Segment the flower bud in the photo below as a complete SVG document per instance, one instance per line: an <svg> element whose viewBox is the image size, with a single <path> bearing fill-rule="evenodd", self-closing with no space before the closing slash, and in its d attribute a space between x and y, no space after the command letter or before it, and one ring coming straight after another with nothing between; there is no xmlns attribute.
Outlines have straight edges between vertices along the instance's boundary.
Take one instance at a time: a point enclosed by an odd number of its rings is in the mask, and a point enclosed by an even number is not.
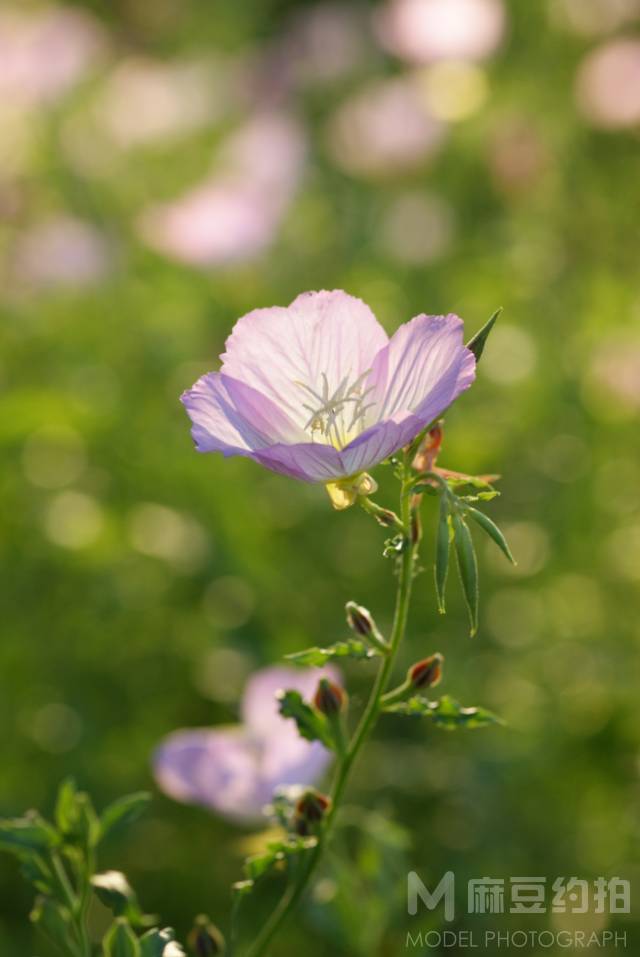
<svg viewBox="0 0 640 957"><path fill-rule="evenodd" d="M189 949L195 957L214 957L214 955L223 955L225 951L225 941L222 934L206 915L201 915L195 918L194 925L187 939Z"/></svg>
<svg viewBox="0 0 640 957"><path fill-rule="evenodd" d="M438 457L441 448L443 436L443 420L439 420L426 434L413 460L412 467L420 472L432 470Z"/></svg>
<svg viewBox="0 0 640 957"><path fill-rule="evenodd" d="M442 666L444 659L441 654L437 653L412 665L407 674L407 679L410 685L415 689L419 689L432 687L436 685L440 682L442 675Z"/></svg>
<svg viewBox="0 0 640 957"><path fill-rule="evenodd" d="M367 638L373 633L375 626L372 616L368 610L352 601L350 601L345 605L347 623L350 629L356 634L362 637Z"/></svg>
<svg viewBox="0 0 640 957"><path fill-rule="evenodd" d="M296 803L292 822L294 831L301 836L308 836L324 817L331 804L331 799L315 789L311 788L306 791Z"/></svg>
<svg viewBox="0 0 640 957"><path fill-rule="evenodd" d="M338 715L345 707L347 698L346 694L340 686L326 678L321 678L313 699L313 703L318 711L328 717L332 717Z"/></svg>

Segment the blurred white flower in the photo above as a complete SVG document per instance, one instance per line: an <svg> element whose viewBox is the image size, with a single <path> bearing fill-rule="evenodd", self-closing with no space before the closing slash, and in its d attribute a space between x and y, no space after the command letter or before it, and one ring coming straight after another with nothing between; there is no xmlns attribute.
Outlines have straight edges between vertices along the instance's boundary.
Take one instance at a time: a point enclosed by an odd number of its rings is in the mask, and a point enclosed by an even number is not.
<svg viewBox="0 0 640 957"><path fill-rule="evenodd" d="M92 224L66 215L33 225L17 235L13 252L13 272L18 279L27 286L46 287L62 285L73 286L84 286L96 283L107 277L112 265L112 257L109 245L103 234Z"/></svg>
<svg viewBox="0 0 640 957"><path fill-rule="evenodd" d="M505 30L505 11L501 0L388 0L375 16L375 26L378 37L384 48L411 63L424 64L443 59L480 61L493 54L502 41Z"/></svg>
<svg viewBox="0 0 640 957"><path fill-rule="evenodd" d="M585 57L578 71L576 81L576 96L579 108L587 120L596 127L607 129L616 129L636 126L640 121L640 39L616 39L601 45Z"/></svg>
<svg viewBox="0 0 640 957"><path fill-rule="evenodd" d="M260 253L272 242L297 188L305 158L305 138L299 124L286 114L272 112L255 116L229 138L222 150L217 171L174 202L148 207L139 217L138 230L142 240L157 251L177 260L202 267L246 260Z"/></svg>
<svg viewBox="0 0 640 957"><path fill-rule="evenodd" d="M104 45L104 35L98 21L87 12L73 7L52 7L39 10L26 10L22 7L7 7L0 12L0 109L5 98L29 104L56 100L81 79L83 75L93 68Z"/></svg>
<svg viewBox="0 0 640 957"><path fill-rule="evenodd" d="M430 112L418 86L410 78L397 78L373 81L340 104L329 121L326 133L328 150L336 163L350 173L368 176L383 175L417 167L438 150L446 134L446 126Z"/></svg>
<svg viewBox="0 0 640 957"><path fill-rule="evenodd" d="M97 118L112 139L119 147L124 148L170 139L213 124L225 114L232 94L232 86L229 81L229 65L204 60L163 62L137 57L120 61L108 78L95 106Z"/></svg>

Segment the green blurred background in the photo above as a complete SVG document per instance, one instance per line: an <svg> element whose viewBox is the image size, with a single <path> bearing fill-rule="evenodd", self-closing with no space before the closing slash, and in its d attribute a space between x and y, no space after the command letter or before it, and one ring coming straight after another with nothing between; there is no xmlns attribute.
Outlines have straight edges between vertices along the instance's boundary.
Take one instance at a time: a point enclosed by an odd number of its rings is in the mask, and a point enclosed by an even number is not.
<svg viewBox="0 0 640 957"><path fill-rule="evenodd" d="M505 308L472 388L448 415L442 465L466 471L501 471L503 496L486 508L507 531L520 565L512 570L492 545L479 540L482 583L481 634L469 641L461 598L451 586L449 615L439 620L430 578L431 501L426 502L425 574L419 579L403 665L437 649L447 656L444 692L500 712L509 728L448 735L399 717L383 722L351 782L352 819L365 821L367 833L345 831L306 911L286 928L277 954L400 955L412 923L404 899L407 868L429 883L451 868L460 883L484 875L617 876L638 882L638 670L640 319L638 194L640 107L640 4L631 0L554 0L540 3L458 0L445 16L431 0L411 5L309 4L270 0L121 0L51 7L4 3L0 11L0 236L2 254L0 393L2 586L0 660L2 751L0 815L51 806L59 779L71 772L101 806L122 793L153 785L148 758L157 741L175 728L233 721L241 688L250 671L297 649L341 637L345 600L361 601L386 625L392 613L391 566L380 557L383 533L358 510L333 513L323 490L270 474L248 461L195 455L178 394L215 363L235 319L256 306L289 303L301 290L339 287L365 299L389 331L418 312L457 312L472 334L498 305ZM205 811L177 805L156 792L150 813L128 835L109 844L101 864L126 870L145 905L184 934L194 913L206 910L226 929L230 885L255 837ZM12 859L0 857L0 952L8 957L49 953L28 927L29 894ZM573 927L577 917L501 918L499 927ZM366 666L353 666L346 675L355 709L367 689ZM610 924L634 937L639 925L633 916ZM592 915L575 926L604 928L608 919ZM358 861L346 869L339 853L344 844ZM461 913L459 927L483 926ZM382 473L382 502L392 489Z"/></svg>

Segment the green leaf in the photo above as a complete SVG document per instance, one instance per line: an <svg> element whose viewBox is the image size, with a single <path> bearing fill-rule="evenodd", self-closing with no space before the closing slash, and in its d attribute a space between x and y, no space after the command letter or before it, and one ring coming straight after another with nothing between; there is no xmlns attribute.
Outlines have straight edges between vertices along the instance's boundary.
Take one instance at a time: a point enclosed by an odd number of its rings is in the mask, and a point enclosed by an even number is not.
<svg viewBox="0 0 640 957"><path fill-rule="evenodd" d="M327 748L332 748L333 744L331 732L326 719L307 704L298 691L288 690L278 693L279 709L280 713L283 717L293 719L296 723L300 736L309 741L321 741Z"/></svg>
<svg viewBox="0 0 640 957"><path fill-rule="evenodd" d="M55 822L59 830L64 834L71 833L75 828L77 821L77 814L76 801L77 791L75 783L72 778L66 778L61 784L58 791L55 808L54 817Z"/></svg>
<svg viewBox="0 0 640 957"><path fill-rule="evenodd" d="M138 902L136 894L123 873L116 871L108 871L91 876L91 883L96 895L103 904L111 910L116 917L126 917L131 925L138 928L147 927L157 919L148 915L144 915Z"/></svg>
<svg viewBox="0 0 640 957"><path fill-rule="evenodd" d="M85 792L78 791L73 779L69 778L63 781L58 791L55 809L55 821L66 842L70 844L78 844L84 849L94 848L100 837L100 823L89 795Z"/></svg>
<svg viewBox="0 0 640 957"><path fill-rule="evenodd" d="M279 841L269 843L265 852L247 858L244 864L244 871L247 879L253 883L274 870L287 864L289 859L313 849L317 844L317 839L313 837L300 837L290 836L289 838Z"/></svg>
<svg viewBox="0 0 640 957"><path fill-rule="evenodd" d="M502 312L502 308L498 308L488 320L466 345L466 346L474 355L478 363L484 350L487 339L496 321Z"/></svg>
<svg viewBox="0 0 640 957"><path fill-rule="evenodd" d="M60 839L54 828L49 824L36 812L32 811L27 813L23 818L0 820L0 849L20 855L27 853L45 853L60 843Z"/></svg>
<svg viewBox="0 0 640 957"><path fill-rule="evenodd" d="M472 507L467 507L466 512L492 539L505 555L511 563L516 564L504 535L496 524L486 515L482 512Z"/></svg>
<svg viewBox="0 0 640 957"><path fill-rule="evenodd" d="M464 520L458 513L454 512L452 516L454 535L454 541L459 575L470 619L470 633L472 637L476 634L478 626L478 615L479 595L477 562L471 534Z"/></svg>
<svg viewBox="0 0 640 957"><path fill-rule="evenodd" d="M494 724L503 724L502 720L494 714L486 709L474 707L464 708L456 700L444 695L440 700L431 701L421 696L414 696L407 700L390 705L383 710L387 712L412 716L423 716L432 720L434 724L447 730L454 730L458 728L474 729Z"/></svg>
<svg viewBox="0 0 640 957"><path fill-rule="evenodd" d="M33 852L29 852L22 855L23 858L20 869L23 876L32 886L42 894L47 895L52 895L54 882L52 873L45 861L37 854Z"/></svg>
<svg viewBox="0 0 640 957"><path fill-rule="evenodd" d="M103 953L104 957L141 957L141 946L137 938L125 918L118 918L108 931L103 940Z"/></svg>
<svg viewBox="0 0 640 957"><path fill-rule="evenodd" d="M438 525L436 535L435 582L438 610L441 614L445 614L445 591L448 572L450 543L449 506L447 493L443 493L440 500Z"/></svg>
<svg viewBox="0 0 640 957"><path fill-rule="evenodd" d="M103 811L100 820L100 840L110 833L133 822L146 808L152 798L148 792L137 792L116 800Z"/></svg>
<svg viewBox="0 0 640 957"><path fill-rule="evenodd" d="M45 936L64 954L68 954L68 944L73 935L73 920L70 911L63 905L46 896L42 896L37 898L30 915L31 922L38 927Z"/></svg>
<svg viewBox="0 0 640 957"><path fill-rule="evenodd" d="M176 943L173 928L165 928L161 930L154 928L146 933L139 939L140 951L141 957L185 957L185 953L180 944Z"/></svg>
<svg viewBox="0 0 640 957"><path fill-rule="evenodd" d="M378 650L370 646L360 638L350 638L335 643L324 648L314 647L284 656L289 660L303 666L318 667L329 661L347 657L359 660L367 660L381 653Z"/></svg>

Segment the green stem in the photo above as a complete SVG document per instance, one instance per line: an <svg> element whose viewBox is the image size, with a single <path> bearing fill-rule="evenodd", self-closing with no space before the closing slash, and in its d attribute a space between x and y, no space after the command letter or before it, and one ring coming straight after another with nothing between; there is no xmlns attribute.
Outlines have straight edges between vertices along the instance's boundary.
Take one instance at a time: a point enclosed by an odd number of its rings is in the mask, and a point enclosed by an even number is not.
<svg viewBox="0 0 640 957"><path fill-rule="evenodd" d="M404 535L404 548L400 560L397 594L393 624L387 655L382 659L368 701L352 739L346 751L339 761L331 794L332 804L325 821L322 833L315 848L308 853L306 860L295 880L290 883L276 908L247 952L246 957L263 957L277 932L304 893L321 856L332 829L333 823L353 766L364 744L374 727L380 710L381 700L389 682L397 652L405 633L408 616L416 553L410 539L410 484L403 477L401 492L400 524Z"/></svg>

